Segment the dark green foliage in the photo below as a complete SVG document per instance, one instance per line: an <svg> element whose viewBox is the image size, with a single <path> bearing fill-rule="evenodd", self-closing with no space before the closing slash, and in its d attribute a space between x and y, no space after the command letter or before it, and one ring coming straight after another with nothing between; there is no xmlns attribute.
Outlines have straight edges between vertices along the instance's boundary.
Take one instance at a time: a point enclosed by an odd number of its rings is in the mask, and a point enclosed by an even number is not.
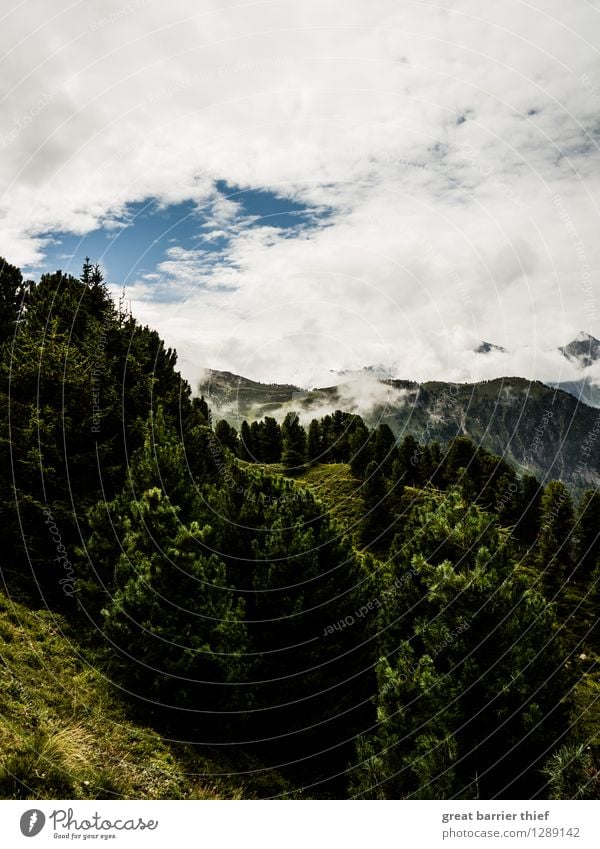
<svg viewBox="0 0 600 849"><path fill-rule="evenodd" d="M178 511L157 487L141 493L124 519L124 533L121 539L122 552L116 564L113 597L103 612L104 634L120 655L115 661L129 689L161 704L174 705L204 712L221 711L232 705L231 690L224 683L239 681L246 642L242 605L228 586L225 565L216 555L210 553L210 526L182 522ZM210 717L195 717L199 730L206 732Z"/></svg>
<svg viewBox="0 0 600 849"><path fill-rule="evenodd" d="M385 548L386 544L389 540L392 529L392 516L390 510L390 501L388 497L388 485L380 467L374 459L368 465L365 472L365 480L360 491L363 498L364 512L361 524L361 539L364 544L379 549Z"/></svg>
<svg viewBox="0 0 600 849"><path fill-rule="evenodd" d="M23 282L21 271L8 263L0 256L0 346L11 341L14 336L27 284Z"/></svg>
<svg viewBox="0 0 600 849"><path fill-rule="evenodd" d="M600 492L588 490L583 494L578 507L576 537L576 568L575 577L578 582L588 583L600 562Z"/></svg>
<svg viewBox="0 0 600 849"><path fill-rule="evenodd" d="M297 413L292 412L287 414L282 425L282 455L281 459L286 471L291 472L301 469L306 461L306 433L300 424Z"/></svg>
<svg viewBox="0 0 600 849"><path fill-rule="evenodd" d="M237 431L225 420L219 420L215 427L215 436L224 448L225 447L237 455L239 450L239 441Z"/></svg>
<svg viewBox="0 0 600 849"><path fill-rule="evenodd" d="M515 524L515 534L518 540L531 550L535 544L540 530L540 511L543 489L539 482L533 475L524 474L520 483L520 497L517 512L517 520Z"/></svg>
<svg viewBox="0 0 600 849"><path fill-rule="evenodd" d="M307 436L307 456L310 462L317 462L321 459L323 450L321 430L321 426L319 420L313 419L310 424Z"/></svg>
<svg viewBox="0 0 600 849"><path fill-rule="evenodd" d="M261 429L262 451L263 462L270 464L279 462L281 460L282 442L281 430L277 421L273 418L267 416L261 424Z"/></svg>
<svg viewBox="0 0 600 849"><path fill-rule="evenodd" d="M538 565L543 572L546 586L551 597L557 594L571 573L573 566L574 529L575 523L572 497L564 484L559 481L551 481L545 488L541 501L541 523L538 544Z"/></svg>
<svg viewBox="0 0 600 849"><path fill-rule="evenodd" d="M446 486L456 483L465 473L473 483L477 491L479 491L481 482L481 465L475 444L469 439L465 437L457 437L449 444L444 461L443 473Z"/></svg>
<svg viewBox="0 0 600 849"><path fill-rule="evenodd" d="M339 410L303 428L294 412L280 424L271 416L241 424L240 434L224 420L214 426L205 397L192 398L190 387L176 372L176 353L112 302L100 268L86 260L80 279L57 272L24 286L17 268L0 265L0 297L4 301L2 402L10 416L0 433L0 460L11 473L0 502L0 528L13 549L3 576L11 591L23 594L38 586L45 604L64 607L102 666L131 696L141 717L171 734L185 732L195 742L224 744L232 750L232 766L279 767L295 786L310 786L316 795L346 795L344 772L351 762L353 793L375 798L505 798L544 794L595 798L597 778L593 751L581 748L591 695L569 739L571 676L578 664L584 671L579 688L593 694L600 555L600 494L586 491L575 518L571 496L563 483L554 481L543 489L533 475L520 475L501 457L481 448L476 439L444 433L444 447L429 438L436 428L422 427L422 444L409 434L396 443L397 421L377 421L371 430L359 416ZM0 780L7 795L24 797L28 780L34 792L67 795L80 791L63 769L63 744L40 785L41 762L25 744L4 760ZM92 775L96 795L119 793L121 774L110 768ZM436 387L420 390L417 417ZM65 560L74 574L66 592Z"/></svg>
<svg viewBox="0 0 600 849"><path fill-rule="evenodd" d="M380 424L375 431L374 448L374 459L377 464L385 476L389 477L394 463L398 456L396 448L396 440L392 431L387 424Z"/></svg>
<svg viewBox="0 0 600 849"><path fill-rule="evenodd" d="M600 769L597 765L592 747L579 744L570 744L563 747L550 758L544 771L548 779L549 786L548 797L552 799L575 799L596 800L600 799Z"/></svg>
<svg viewBox="0 0 600 849"><path fill-rule="evenodd" d="M394 480L401 481L406 486L414 486L419 484L424 478L421 465L422 449L412 435L407 435L399 445L397 463Z"/></svg>
<svg viewBox="0 0 600 849"><path fill-rule="evenodd" d="M373 458L373 446L370 440L370 435L369 431L362 420L358 418L349 440L349 462L353 475L357 477L363 477L367 467Z"/></svg>
<svg viewBox="0 0 600 849"><path fill-rule="evenodd" d="M253 443L250 427L245 419L242 423L240 431L239 448L239 457L248 462L257 462L256 449Z"/></svg>
<svg viewBox="0 0 600 849"><path fill-rule="evenodd" d="M373 736L358 747L359 759L352 790L361 797L410 798L527 798L545 785L541 770L548 748L557 746L568 727L567 706L561 701L568 688L563 649L559 641L553 611L538 592L520 575L505 553L492 557L492 552L506 547L499 542L494 519L473 506L465 510L457 491L442 499L425 500L419 509L421 526L429 530L397 551L379 615L380 655L376 704L380 726ZM449 530L455 539L436 546ZM426 541L429 551L416 553Z"/></svg>

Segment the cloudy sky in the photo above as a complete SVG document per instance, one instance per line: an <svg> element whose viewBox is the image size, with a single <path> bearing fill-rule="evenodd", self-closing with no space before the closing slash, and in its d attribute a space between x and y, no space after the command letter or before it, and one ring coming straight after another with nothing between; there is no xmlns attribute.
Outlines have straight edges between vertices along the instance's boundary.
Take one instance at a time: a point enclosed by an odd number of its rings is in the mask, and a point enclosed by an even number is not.
<svg viewBox="0 0 600 849"><path fill-rule="evenodd" d="M599 228L600 3L595 0L534 0L527 2L480 0L307 0L230 3L206 0L24 0L3 5L1 14L0 253L34 277L58 267L78 273L84 255L101 262L115 291L125 284L135 315L157 328L178 349L183 372L194 380L204 367L227 369L259 379L315 385L333 371L381 363L403 378L471 380L502 374L569 379L574 368L553 350L584 329L600 337ZM483 338L509 349L511 354L475 355L472 350Z"/></svg>

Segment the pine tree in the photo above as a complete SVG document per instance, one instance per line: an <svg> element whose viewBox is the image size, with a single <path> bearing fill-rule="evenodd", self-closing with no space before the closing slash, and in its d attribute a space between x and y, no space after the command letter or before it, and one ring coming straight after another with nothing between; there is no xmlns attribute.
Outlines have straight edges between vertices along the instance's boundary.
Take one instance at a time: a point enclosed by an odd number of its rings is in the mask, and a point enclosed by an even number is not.
<svg viewBox="0 0 600 849"><path fill-rule="evenodd" d="M86 256L83 265L82 269L82 273L80 277L81 282L86 286L90 286L92 279L93 267L90 261L90 258Z"/></svg>
<svg viewBox="0 0 600 849"><path fill-rule="evenodd" d="M216 555L209 553L210 527L181 523L177 509L159 489L154 488L145 492L131 505L115 574L116 591L103 613L105 634L120 657L127 661L124 669L122 661L116 666L131 689L139 695L163 704L213 711L218 722L222 722L219 711L231 709L232 688L222 685L241 680L246 640L242 605L228 586L225 566ZM202 733L207 733L210 718L203 715Z"/></svg>
<svg viewBox="0 0 600 849"><path fill-rule="evenodd" d="M376 461L371 461L365 471L365 480L360 490L363 502L363 512L360 529L360 537L364 544L379 549L383 548L389 540L392 526L392 518L390 510L390 503L387 484L381 469Z"/></svg>
<svg viewBox="0 0 600 849"><path fill-rule="evenodd" d="M421 476L419 466L421 455L421 448L413 436L409 434L401 441L398 447L398 460L399 464L396 470L396 479L402 478L405 486L417 486L421 480Z"/></svg>
<svg viewBox="0 0 600 849"><path fill-rule="evenodd" d="M518 498L518 517L515 529L515 537L530 550L534 548L540 529L540 512L543 489L538 480L533 475L524 474L520 482L520 492Z"/></svg>
<svg viewBox="0 0 600 849"><path fill-rule="evenodd" d="M374 458L385 477L389 477L391 473L393 465L398 456L395 437L390 427L387 424L383 423L376 427L374 443Z"/></svg>
<svg viewBox="0 0 600 849"><path fill-rule="evenodd" d="M349 439L349 450L350 456L349 461L352 474L356 477L363 478L367 467L373 458L374 451L370 432L362 420L358 416Z"/></svg>
<svg viewBox="0 0 600 849"><path fill-rule="evenodd" d="M10 341L14 336L27 286L23 281L21 271L8 263L0 256L0 346Z"/></svg>
<svg viewBox="0 0 600 849"><path fill-rule="evenodd" d="M585 584L589 582L596 568L600 563L600 493L596 490L587 490L582 496L578 508L578 514L576 540L576 571L575 576L578 581Z"/></svg>
<svg viewBox="0 0 600 849"><path fill-rule="evenodd" d="M239 457L247 462L256 462L255 449L253 443L249 424L245 419L241 424L239 444Z"/></svg>
<svg viewBox="0 0 600 849"><path fill-rule="evenodd" d="M545 488L541 501L541 524L538 542L538 563L544 574L544 580L549 593L552 597L556 594L570 575L573 567L574 522L574 510L572 498L565 484L559 481L551 481Z"/></svg>
<svg viewBox="0 0 600 849"><path fill-rule="evenodd" d="M282 425L282 441L283 445L282 454L282 462L287 473L299 472L302 469L306 461L306 433L300 424L298 415L293 412L289 412L286 416Z"/></svg>
<svg viewBox="0 0 600 849"><path fill-rule="evenodd" d="M281 459L282 443L281 430L279 425L275 418L268 416L264 418L262 435L263 443L263 458L264 462L269 464L278 463Z"/></svg>
<svg viewBox="0 0 600 849"><path fill-rule="evenodd" d="M215 427L215 436L222 445L232 451L236 456L239 450L239 441L237 432L234 427L229 424L226 420L219 420Z"/></svg>
<svg viewBox="0 0 600 849"><path fill-rule="evenodd" d="M309 426L307 441L307 455L310 462L315 463L319 461L322 455L321 434L321 429L319 421L313 418Z"/></svg>
<svg viewBox="0 0 600 849"><path fill-rule="evenodd" d="M252 449L255 462L264 463L264 448L263 433L264 429L262 424L254 420L250 425L250 442Z"/></svg>
<svg viewBox="0 0 600 849"><path fill-rule="evenodd" d="M569 701L563 701L571 680L553 609L512 562L509 540L504 540L505 554L498 557L499 541L495 519L473 506L456 534L455 543L446 550L449 559L440 559L436 541L452 528L460 505L454 492L449 500L424 499L418 509L421 534L409 533L406 546L389 557L395 568L383 584L378 622L378 663L377 730L359 746L358 754L367 755L366 762L356 768L351 792L367 798L383 794L386 798L529 798L542 790L545 780L541 771L549 749L556 748L569 727ZM427 553L418 553L421 541L429 546Z"/></svg>

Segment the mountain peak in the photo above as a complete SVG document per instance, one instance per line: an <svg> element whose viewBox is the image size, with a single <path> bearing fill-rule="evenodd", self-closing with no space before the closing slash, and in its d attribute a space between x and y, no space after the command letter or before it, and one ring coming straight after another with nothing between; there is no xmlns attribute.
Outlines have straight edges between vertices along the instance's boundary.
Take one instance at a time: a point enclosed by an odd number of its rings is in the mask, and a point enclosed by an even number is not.
<svg viewBox="0 0 600 849"><path fill-rule="evenodd" d="M574 339L564 347L558 348L565 357L582 368L586 368L600 360L600 341L590 334L584 331L580 331Z"/></svg>
<svg viewBox="0 0 600 849"><path fill-rule="evenodd" d="M493 352L497 352L506 353L506 349L504 347L491 343L487 341L482 341L479 346L475 350L475 352L481 354L485 354Z"/></svg>
<svg viewBox="0 0 600 849"><path fill-rule="evenodd" d="M581 330L574 339L573 342L598 342L598 340L593 336L585 331Z"/></svg>

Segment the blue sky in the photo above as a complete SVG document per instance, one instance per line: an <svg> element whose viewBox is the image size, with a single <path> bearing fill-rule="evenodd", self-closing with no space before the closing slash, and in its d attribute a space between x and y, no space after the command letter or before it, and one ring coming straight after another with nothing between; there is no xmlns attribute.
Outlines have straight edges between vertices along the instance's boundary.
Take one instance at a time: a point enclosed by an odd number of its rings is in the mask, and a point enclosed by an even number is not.
<svg viewBox="0 0 600 849"><path fill-rule="evenodd" d="M156 198L129 204L123 213L107 227L97 228L82 236L61 232L41 234L46 241L43 260L31 267L23 266L23 274L37 280L41 274L59 269L78 276L86 256L101 265L109 284L130 286L139 278L149 279L159 271L160 265L167 257L167 252L175 246L190 251L200 248L208 252L207 263L223 262L222 253L227 246L234 229L236 233L241 228L272 227L289 237L326 220L327 211L286 198L265 190L241 189L229 185L224 181L216 181L215 188L219 196L235 204L237 208L229 226L233 229L228 235L226 227L222 236L206 238L207 232L215 233L211 223L213 217L211 201L204 204L191 201L168 205Z"/></svg>
<svg viewBox="0 0 600 849"><path fill-rule="evenodd" d="M102 263L117 292L124 282L136 317L156 328L177 351L186 376L194 382L205 367L225 369L256 378L310 385L329 382L332 370L346 371L377 364L403 378L471 381L508 374L547 380L571 379L569 362L556 351L582 329L600 337L600 137L600 13L590 0L504 0L503 4L464 0L399 3L395 0L243 0L230 7L211 0L126 3L121 0L28 0L29 15L7 9L0 34L3 80L7 80L0 103L0 255L28 271L63 269L78 274L85 254ZM482 357L473 352L484 339L510 352Z"/></svg>

